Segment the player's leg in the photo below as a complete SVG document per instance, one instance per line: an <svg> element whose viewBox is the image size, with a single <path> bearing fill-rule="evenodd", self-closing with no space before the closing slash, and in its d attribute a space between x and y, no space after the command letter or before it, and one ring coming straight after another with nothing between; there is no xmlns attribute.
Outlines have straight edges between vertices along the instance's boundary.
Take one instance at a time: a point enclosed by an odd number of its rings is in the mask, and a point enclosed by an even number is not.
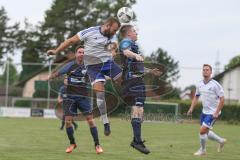
<svg viewBox="0 0 240 160"><path fill-rule="evenodd" d="M141 152L141 153L148 154L150 153L149 148L148 150L144 144L144 141L142 140L141 133L141 127L143 120L143 113L144 111L143 106L133 106L132 109L131 117L131 121L133 132L134 137L133 140L130 145L134 148Z"/></svg>
<svg viewBox="0 0 240 160"><path fill-rule="evenodd" d="M103 66L103 64L98 64L96 65L89 65L87 68L87 72L90 78L91 83L96 94L97 101L97 105L99 109L100 114L100 118L104 125L104 133L107 137L111 133L109 120L107 114L107 110L105 98L105 91L104 86L105 78L103 74L101 73Z"/></svg>
<svg viewBox="0 0 240 160"><path fill-rule="evenodd" d="M72 123L74 127L75 131L76 129L77 131L78 125L73 119Z"/></svg>
<svg viewBox="0 0 240 160"><path fill-rule="evenodd" d="M77 147L74 136L74 130L72 125L73 117L73 113L76 112L75 104L74 100L68 99L63 101L64 107L65 121L66 131L70 144L70 146L66 148L66 153L70 153Z"/></svg>
<svg viewBox="0 0 240 160"><path fill-rule="evenodd" d="M212 128L208 131L208 139L215 141L219 143L217 151L220 152L222 152L222 150L224 146L227 141L226 139L221 137L211 130ZM216 121L216 119L214 119L211 124L211 128L213 126Z"/></svg>
<svg viewBox="0 0 240 160"><path fill-rule="evenodd" d="M138 106L133 106L132 109L131 118L132 130L133 128L134 141L139 142L141 142L142 141L141 136L141 129L142 117L140 116L141 114Z"/></svg>
<svg viewBox="0 0 240 160"><path fill-rule="evenodd" d="M200 149L196 152L193 154L197 156L205 155L206 153L206 142L208 138L208 134L207 136L210 127L211 127L210 125L213 119L210 118L210 116L202 113L201 115L200 122L201 125L199 133L200 145Z"/></svg>
<svg viewBox="0 0 240 160"><path fill-rule="evenodd" d="M104 134L107 136L111 135L109 134L111 133L109 120L107 114L107 108L106 104L105 95L104 82L97 82L93 84L93 89L95 90L97 101L97 105L99 109L100 114L100 118L104 125Z"/></svg>
<svg viewBox="0 0 240 160"><path fill-rule="evenodd" d="M92 114L88 114L90 115L86 115L86 119L90 128L90 132L93 138L96 152L98 154L103 153L103 151L102 147L101 147L99 142L98 131L93 118Z"/></svg>
<svg viewBox="0 0 240 160"><path fill-rule="evenodd" d="M60 130L64 130L63 129L65 125L65 115L63 113L61 124Z"/></svg>
<svg viewBox="0 0 240 160"><path fill-rule="evenodd" d="M97 154L99 154L103 152L103 149L101 147L99 142L98 131L94 121L92 112L91 101L89 97L80 97L78 100L78 107L81 112L85 115L86 120L88 123L90 130L90 132L93 138L95 149Z"/></svg>

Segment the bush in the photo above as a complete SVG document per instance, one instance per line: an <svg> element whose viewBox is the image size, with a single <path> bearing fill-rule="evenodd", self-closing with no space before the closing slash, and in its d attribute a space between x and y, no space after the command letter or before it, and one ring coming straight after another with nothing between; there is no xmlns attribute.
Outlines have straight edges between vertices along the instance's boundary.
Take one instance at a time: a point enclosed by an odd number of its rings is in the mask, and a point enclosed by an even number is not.
<svg viewBox="0 0 240 160"><path fill-rule="evenodd" d="M29 100L17 100L14 105L16 107L31 107L31 101Z"/></svg>
<svg viewBox="0 0 240 160"><path fill-rule="evenodd" d="M222 112L220 118L221 120L234 121L240 121L240 105L229 105L225 104L222 110ZM191 104L191 101L179 101L176 103L179 103L179 113L182 114L186 114ZM202 110L202 106L200 102L195 108L194 112L193 113L193 118L199 118L199 114L200 115Z"/></svg>

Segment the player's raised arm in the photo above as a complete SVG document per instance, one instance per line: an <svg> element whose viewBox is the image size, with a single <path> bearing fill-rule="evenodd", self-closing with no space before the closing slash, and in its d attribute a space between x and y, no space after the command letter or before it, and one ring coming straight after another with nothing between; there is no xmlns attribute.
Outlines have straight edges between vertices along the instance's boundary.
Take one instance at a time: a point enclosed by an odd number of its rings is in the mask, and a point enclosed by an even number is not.
<svg viewBox="0 0 240 160"><path fill-rule="evenodd" d="M47 53L49 55L55 55L64 50L70 46L75 44L76 43L80 41L80 39L78 35L76 35L66 40L62 43L55 49L48 50Z"/></svg>
<svg viewBox="0 0 240 160"><path fill-rule="evenodd" d="M128 49L124 49L126 50L123 50L123 54L127 57L132 58L134 58L138 61L144 61L144 58L140 55L133 52Z"/></svg>

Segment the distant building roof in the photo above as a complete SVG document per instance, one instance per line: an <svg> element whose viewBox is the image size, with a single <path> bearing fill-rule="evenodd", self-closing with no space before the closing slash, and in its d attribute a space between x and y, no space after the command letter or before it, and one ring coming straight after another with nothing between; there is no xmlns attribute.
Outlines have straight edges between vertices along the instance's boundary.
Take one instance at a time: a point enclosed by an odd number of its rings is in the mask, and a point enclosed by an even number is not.
<svg viewBox="0 0 240 160"><path fill-rule="evenodd" d="M221 79L225 74L233 70L238 67L240 67L240 64L237 65L236 65L233 67L228 69L213 77L213 79L217 80L217 81Z"/></svg>
<svg viewBox="0 0 240 160"><path fill-rule="evenodd" d="M31 74L19 82L14 85L18 86L23 86L28 80L41 73L48 70L48 66L46 66L39 69L39 70ZM74 53L72 52L68 52L68 53L64 55L60 55L56 56L56 58L53 63L62 63L68 60L73 59L74 59Z"/></svg>

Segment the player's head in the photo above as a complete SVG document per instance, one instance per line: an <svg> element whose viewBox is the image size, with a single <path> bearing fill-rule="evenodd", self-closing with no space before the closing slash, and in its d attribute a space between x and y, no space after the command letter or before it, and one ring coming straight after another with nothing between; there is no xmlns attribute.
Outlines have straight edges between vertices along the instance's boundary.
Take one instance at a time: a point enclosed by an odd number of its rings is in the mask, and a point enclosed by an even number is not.
<svg viewBox="0 0 240 160"><path fill-rule="evenodd" d="M105 36L109 38L110 38L114 35L115 35L119 28L120 28L121 24L118 20L119 19L113 18L115 17L111 17L107 19L104 23L102 27L102 31L104 35Z"/></svg>
<svg viewBox="0 0 240 160"><path fill-rule="evenodd" d="M202 69L202 73L204 78L210 78L212 73L212 66L208 64L204 64Z"/></svg>
<svg viewBox="0 0 240 160"><path fill-rule="evenodd" d="M83 59L84 51L84 47L82 45L78 45L75 49L75 54L76 60L81 62Z"/></svg>
<svg viewBox="0 0 240 160"><path fill-rule="evenodd" d="M126 25L122 26L122 27L120 31L121 37L124 38L129 38L134 41L138 40L137 39L137 33L133 26L131 25Z"/></svg>

